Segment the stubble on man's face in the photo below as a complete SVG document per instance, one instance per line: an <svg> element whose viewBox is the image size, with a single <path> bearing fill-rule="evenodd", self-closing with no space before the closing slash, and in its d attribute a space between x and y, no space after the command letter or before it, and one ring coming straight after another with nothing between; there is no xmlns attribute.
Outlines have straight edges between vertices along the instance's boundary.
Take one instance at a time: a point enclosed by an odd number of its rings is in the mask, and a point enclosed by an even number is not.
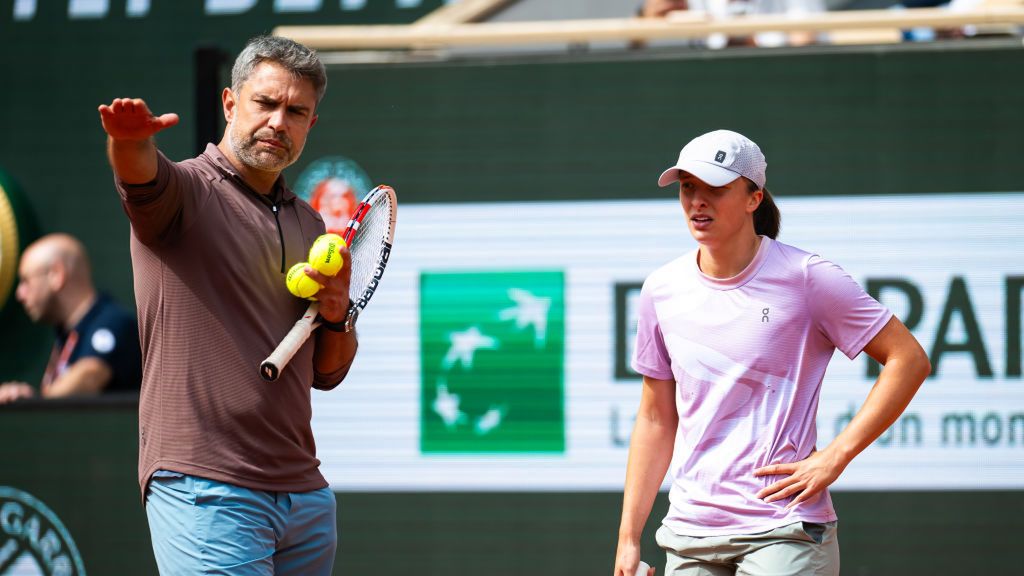
<svg viewBox="0 0 1024 576"><path fill-rule="evenodd" d="M233 96L234 106L227 128L228 144L236 157L243 165L251 169L266 172L280 172L295 162L302 152L307 134L315 121L316 93L311 80L296 76L279 65L271 62L265 62L258 65Z"/></svg>
<svg viewBox="0 0 1024 576"><path fill-rule="evenodd" d="M42 323L54 325L59 323L57 304L55 295L42 285L37 285L30 287L20 285L17 294L17 299L24 309L26 314L33 323ZM36 279L36 283L44 280Z"/></svg>
<svg viewBox="0 0 1024 576"><path fill-rule="evenodd" d="M281 132L275 133L273 129L265 126L247 134L236 120L237 116L230 121L228 129L230 145L237 158L247 166L253 169L270 172L280 172L295 162L298 155L295 151L292 141L286 134ZM274 140L283 147L279 149L268 149L260 143L268 140Z"/></svg>

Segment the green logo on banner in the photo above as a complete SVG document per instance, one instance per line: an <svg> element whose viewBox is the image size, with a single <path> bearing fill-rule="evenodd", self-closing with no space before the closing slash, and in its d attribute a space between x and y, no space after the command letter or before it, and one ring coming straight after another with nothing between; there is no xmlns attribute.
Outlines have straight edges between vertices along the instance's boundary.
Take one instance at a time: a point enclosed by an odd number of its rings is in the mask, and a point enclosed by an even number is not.
<svg viewBox="0 0 1024 576"><path fill-rule="evenodd" d="M420 287L422 363L421 448L423 453L564 453L564 277L562 272L510 272L506 273L422 273Z"/></svg>

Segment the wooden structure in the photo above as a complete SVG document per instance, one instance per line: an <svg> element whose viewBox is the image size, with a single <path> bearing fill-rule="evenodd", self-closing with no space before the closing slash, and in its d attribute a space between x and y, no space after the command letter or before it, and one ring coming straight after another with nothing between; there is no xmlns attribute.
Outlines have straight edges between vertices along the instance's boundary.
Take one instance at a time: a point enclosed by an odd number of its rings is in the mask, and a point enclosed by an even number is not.
<svg viewBox="0 0 1024 576"><path fill-rule="evenodd" d="M838 11L795 18L789 15L755 15L716 20L706 13L692 12L675 13L664 19L650 20L632 18L526 22L478 22L508 4L511 0L467 0L447 5L410 25L281 26L275 29L274 34L289 37L319 50L382 50L541 44L586 44L594 42L702 38L715 34L742 36L768 31L789 32L831 33L834 43L867 43L900 41L899 30L921 27L952 29L970 26L1007 33L1017 33L1024 22L1024 5L1015 0L1003 0L968 11L957 11L935 8L887 10Z"/></svg>

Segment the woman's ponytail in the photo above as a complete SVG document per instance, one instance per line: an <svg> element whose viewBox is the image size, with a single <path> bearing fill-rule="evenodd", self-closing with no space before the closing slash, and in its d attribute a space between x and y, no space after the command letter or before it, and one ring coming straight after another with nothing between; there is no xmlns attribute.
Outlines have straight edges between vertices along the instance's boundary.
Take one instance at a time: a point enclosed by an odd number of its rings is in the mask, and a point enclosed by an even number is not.
<svg viewBox="0 0 1024 576"><path fill-rule="evenodd" d="M781 214L769 191L766 187L762 189L763 196L760 204L753 214L753 221L755 233L766 236L772 239L776 239L779 233L781 225ZM748 184L752 193L757 190L757 185L748 180Z"/></svg>

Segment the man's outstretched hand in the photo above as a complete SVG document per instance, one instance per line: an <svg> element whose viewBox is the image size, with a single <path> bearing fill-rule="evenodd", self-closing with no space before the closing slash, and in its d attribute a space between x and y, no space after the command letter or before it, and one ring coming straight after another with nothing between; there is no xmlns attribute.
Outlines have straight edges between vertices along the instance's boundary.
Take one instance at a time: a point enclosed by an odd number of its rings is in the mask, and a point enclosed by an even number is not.
<svg viewBox="0 0 1024 576"><path fill-rule="evenodd" d="M179 115L171 113L155 117L142 99L117 98L109 105L99 105L99 110L102 126L109 136L107 148L109 160L116 176L126 184L141 184L153 181L157 177L158 165L156 147L151 137L157 133L178 123Z"/></svg>
<svg viewBox="0 0 1024 576"><path fill-rule="evenodd" d="M178 123L179 119L178 115L173 113L164 114L160 116L154 116L142 99L120 98L113 100L110 105L103 104L98 108L104 130L113 140L146 140L155 134Z"/></svg>

